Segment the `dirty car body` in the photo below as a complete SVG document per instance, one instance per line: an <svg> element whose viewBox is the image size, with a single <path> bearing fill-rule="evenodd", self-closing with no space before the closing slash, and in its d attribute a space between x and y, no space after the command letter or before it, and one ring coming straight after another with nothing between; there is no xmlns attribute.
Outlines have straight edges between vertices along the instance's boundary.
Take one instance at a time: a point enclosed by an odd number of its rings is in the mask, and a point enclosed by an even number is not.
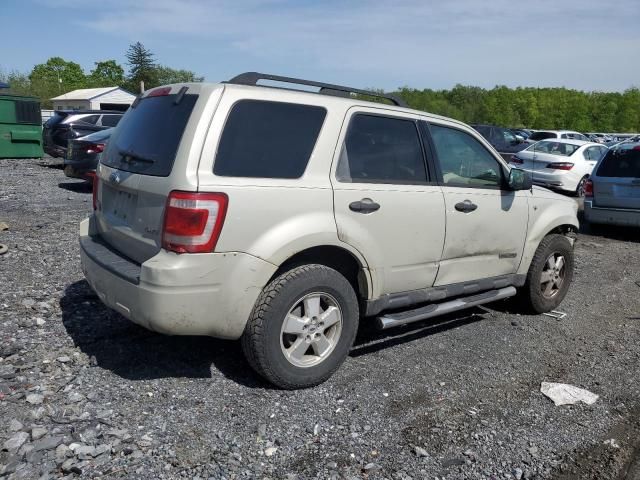
<svg viewBox="0 0 640 480"><path fill-rule="evenodd" d="M94 214L80 225L81 260L85 276L102 301L132 321L158 332L240 339L254 369L284 389L318 384L332 374L347 354L360 319L385 316L392 326L401 321L387 312L448 300L448 308L462 308L467 300L455 300L475 293L480 303L516 294L516 288L526 288L530 265L538 261L540 245L563 241L564 254L569 256L577 223L575 202L529 184L519 170L510 168L481 135L460 122L407 108L318 93L245 84L245 80L219 84L175 84L148 91L126 113L107 144L96 173ZM559 256L545 288L564 267ZM413 320L424 317L424 312L410 311Z"/></svg>

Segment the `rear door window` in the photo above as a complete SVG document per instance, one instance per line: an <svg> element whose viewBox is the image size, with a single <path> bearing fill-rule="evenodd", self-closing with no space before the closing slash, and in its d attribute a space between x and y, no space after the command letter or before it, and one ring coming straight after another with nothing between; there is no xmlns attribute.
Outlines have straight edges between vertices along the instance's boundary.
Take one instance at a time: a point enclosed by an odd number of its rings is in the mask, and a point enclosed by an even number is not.
<svg viewBox="0 0 640 480"><path fill-rule="evenodd" d="M316 106L280 102L249 100L241 100L234 105L226 122L220 141L213 169L215 175L222 176L296 179L302 176L307 166L326 115L326 109Z"/></svg>
<svg viewBox="0 0 640 480"><path fill-rule="evenodd" d="M625 145L608 151L601 163L598 169L597 175L601 177L640 178L640 145L636 146L627 146Z"/></svg>
<svg viewBox="0 0 640 480"><path fill-rule="evenodd" d="M142 98L135 107L131 107L121 119L110 140L101 161L105 165L129 172L155 176L169 176L172 170L178 148L187 124L197 100L198 96L193 94L186 94L178 101L178 94L149 97Z"/></svg>
<svg viewBox="0 0 640 480"><path fill-rule="evenodd" d="M341 182L403 184L423 184L427 182L426 168L419 135L416 123L411 120L373 115L357 114L352 117L341 153L336 174L337 179Z"/></svg>

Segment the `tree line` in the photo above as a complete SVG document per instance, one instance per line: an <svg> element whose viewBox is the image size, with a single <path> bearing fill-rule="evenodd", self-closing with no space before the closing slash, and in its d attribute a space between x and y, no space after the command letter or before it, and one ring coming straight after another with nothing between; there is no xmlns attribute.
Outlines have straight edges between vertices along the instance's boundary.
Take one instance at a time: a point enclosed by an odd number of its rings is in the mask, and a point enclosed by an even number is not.
<svg viewBox="0 0 640 480"><path fill-rule="evenodd" d="M457 85L453 88L440 90L401 88L397 93L413 108L457 119L467 123L485 123L511 127L520 127L536 129L569 129L584 132L640 132L640 90L634 87L622 92L587 92L563 88L532 88L497 86L491 89L469 86ZM44 108L51 108L50 98L75 89L112 86L120 86L134 93L139 92L141 80L146 89L165 84L184 82L201 82L204 78L189 70L174 69L158 63L154 54L138 42L129 46L125 55L127 62L127 71L113 59L96 62L90 73L85 73L79 64L59 57L52 57L42 64L35 65L29 74L13 71L4 75L0 68L0 80L9 83L14 93L39 97Z"/></svg>
<svg viewBox="0 0 640 480"><path fill-rule="evenodd" d="M39 97L43 108L52 108L51 98L76 89L119 86L135 94L140 91L140 82L144 82L145 89L165 84L184 82L202 82L204 78L189 70L175 69L158 63L154 54L139 42L130 45L125 55L127 62L127 70L115 60L111 59L95 62L93 68L87 74L78 63L58 57L51 57L44 63L35 65L29 73L14 71L6 73L0 67L0 82L10 83L10 93Z"/></svg>
<svg viewBox="0 0 640 480"><path fill-rule="evenodd" d="M536 88L528 87L509 88L505 86L497 86L492 89L485 89L478 87L458 85L449 90L440 90L403 88L397 93L413 108L457 119L467 123L483 123L511 127L520 127L536 129L568 129L583 132L600 132L633 133L640 132L640 91L637 87L630 88L623 92L587 92L563 88Z"/></svg>

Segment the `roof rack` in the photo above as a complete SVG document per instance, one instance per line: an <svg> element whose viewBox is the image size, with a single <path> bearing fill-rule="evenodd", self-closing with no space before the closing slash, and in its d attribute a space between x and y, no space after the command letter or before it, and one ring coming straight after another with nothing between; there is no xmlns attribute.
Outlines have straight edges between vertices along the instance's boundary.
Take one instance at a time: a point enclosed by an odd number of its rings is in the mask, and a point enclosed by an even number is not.
<svg viewBox="0 0 640 480"><path fill-rule="evenodd" d="M236 76L224 83L246 85L257 85L258 81L263 80L267 80L300 85L319 87L321 89L316 93L344 97L350 97L351 93L376 97L385 99L400 107L408 107L405 101L394 95L359 89L314 81L254 72L246 72Z"/></svg>

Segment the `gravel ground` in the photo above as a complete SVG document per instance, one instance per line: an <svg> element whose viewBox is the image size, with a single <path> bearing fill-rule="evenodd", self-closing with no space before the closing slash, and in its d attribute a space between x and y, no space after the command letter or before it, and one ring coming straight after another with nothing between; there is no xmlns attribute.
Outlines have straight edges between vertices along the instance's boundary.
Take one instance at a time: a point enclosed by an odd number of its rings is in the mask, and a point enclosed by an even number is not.
<svg viewBox="0 0 640 480"><path fill-rule="evenodd" d="M633 461L640 451L640 237L637 230L605 229L596 234L581 233L576 249L577 267L574 283L561 309L568 314L564 319L513 314L507 302L383 333L363 327L350 357L333 378L317 388L292 392L275 390L253 374L243 358L238 343L206 338L168 337L146 331L103 307L84 280L80 270L77 237L78 222L91 211L91 192L82 182L67 179L52 161L0 160L0 217L10 228L0 232L0 241L10 248L0 259L0 459L0 475L10 479L53 478L296 478L447 479L470 478L640 479L640 466ZM570 383L601 395L596 404L557 407L539 392L541 381Z"/></svg>

